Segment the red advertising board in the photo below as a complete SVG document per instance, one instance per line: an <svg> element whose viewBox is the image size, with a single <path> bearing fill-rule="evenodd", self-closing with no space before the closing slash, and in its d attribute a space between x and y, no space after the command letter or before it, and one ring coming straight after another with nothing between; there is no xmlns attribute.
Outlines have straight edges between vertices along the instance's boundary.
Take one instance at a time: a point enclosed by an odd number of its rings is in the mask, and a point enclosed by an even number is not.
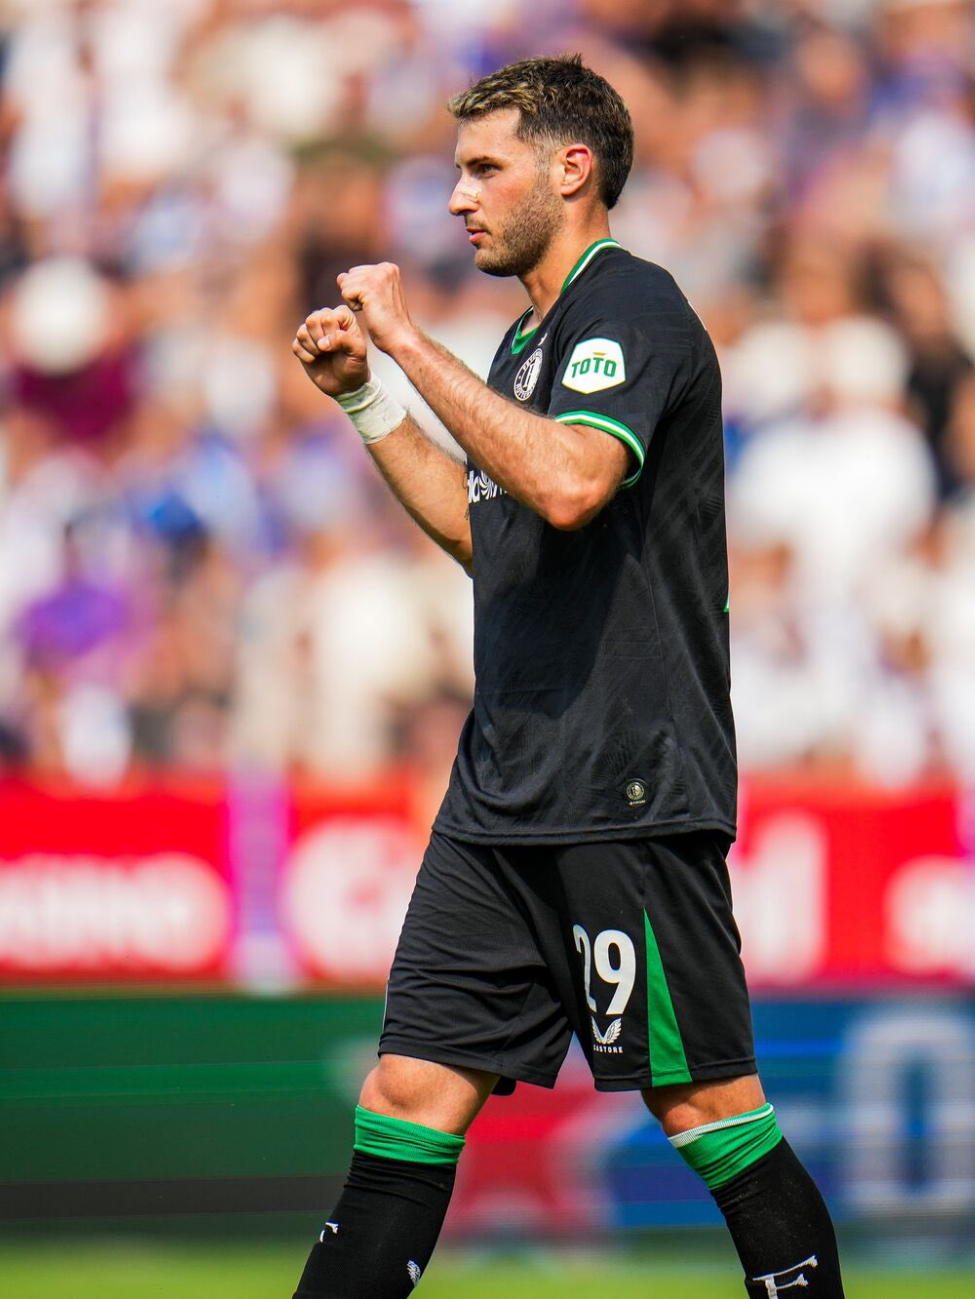
<svg viewBox="0 0 975 1299"><path fill-rule="evenodd" d="M137 787L102 797L68 788L7 781L0 785L0 978L10 981L63 979L106 980L215 978L225 974L233 937L233 902L225 851L225 806L219 790L183 792L164 786Z"/></svg>
<svg viewBox="0 0 975 1299"><path fill-rule="evenodd" d="M376 988L384 981L426 838L418 798L407 773L392 773L365 789L307 788L243 782L200 789L158 782L105 795L10 781L0 783L0 980L245 980L265 974L340 988ZM739 839L729 860L746 964L754 988L836 987L931 982L970 984L975 980L975 867L970 800L948 785L893 791L852 786L752 780L743 783Z"/></svg>
<svg viewBox="0 0 975 1299"><path fill-rule="evenodd" d="M975 860L969 835L970 801L954 787L939 785L892 791L836 784L745 781L741 789L739 837L730 858L736 910L743 939L744 958L753 987L789 987L901 982L917 979L969 983L975 978Z"/></svg>
<svg viewBox="0 0 975 1299"><path fill-rule="evenodd" d="M338 987L383 987L423 852L425 836L418 827L412 785L405 773L393 773L365 790L306 789L295 794L287 855L281 867L278 916L299 969L308 977Z"/></svg>

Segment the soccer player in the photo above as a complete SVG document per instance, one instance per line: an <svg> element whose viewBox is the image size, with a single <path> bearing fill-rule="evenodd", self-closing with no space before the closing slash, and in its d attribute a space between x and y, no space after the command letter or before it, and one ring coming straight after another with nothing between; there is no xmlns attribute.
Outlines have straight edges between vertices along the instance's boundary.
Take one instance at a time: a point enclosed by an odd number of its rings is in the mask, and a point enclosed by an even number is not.
<svg viewBox="0 0 975 1299"><path fill-rule="evenodd" d="M638 1090L675 1148L711 1189L739 1252L748 1294L767 1299L799 1287L813 1299L838 1299L843 1293L833 1227L819 1192L784 1138L756 1074L750 1013L724 857L735 832L736 766L729 692L727 573L719 371L709 335L667 271L630 255L611 237L608 219L632 164L633 125L619 95L577 57L527 59L485 77L450 104L459 125L451 213L463 219L479 270L521 279L530 304L499 345L487 386L413 324L396 265L357 266L337 279L344 305L311 313L292 346L313 382L346 410L391 490L419 525L474 577L476 691L446 795L433 827L391 971L378 1063L362 1088L349 1181L305 1267L295 1299L396 1299L409 1294L428 1264L446 1211L465 1132L492 1091L509 1092L516 1081L551 1087L575 1031L600 1090ZM373 344L396 361L468 455L463 467L434 445L370 375L362 321Z"/></svg>

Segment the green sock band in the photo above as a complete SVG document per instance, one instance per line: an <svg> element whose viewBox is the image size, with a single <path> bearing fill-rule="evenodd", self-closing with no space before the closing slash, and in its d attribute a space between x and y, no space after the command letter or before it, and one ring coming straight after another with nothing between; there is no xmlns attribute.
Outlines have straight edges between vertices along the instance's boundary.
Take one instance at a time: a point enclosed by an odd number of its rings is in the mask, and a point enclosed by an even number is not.
<svg viewBox="0 0 975 1299"><path fill-rule="evenodd" d="M384 1158L402 1160L420 1164L456 1166L465 1143L464 1137L442 1132L432 1128L376 1113L357 1105L355 1113L355 1151Z"/></svg>
<svg viewBox="0 0 975 1299"><path fill-rule="evenodd" d="M758 1109L691 1129L668 1139L670 1143L712 1191L729 1181L774 1148L782 1138L772 1104L766 1104Z"/></svg>

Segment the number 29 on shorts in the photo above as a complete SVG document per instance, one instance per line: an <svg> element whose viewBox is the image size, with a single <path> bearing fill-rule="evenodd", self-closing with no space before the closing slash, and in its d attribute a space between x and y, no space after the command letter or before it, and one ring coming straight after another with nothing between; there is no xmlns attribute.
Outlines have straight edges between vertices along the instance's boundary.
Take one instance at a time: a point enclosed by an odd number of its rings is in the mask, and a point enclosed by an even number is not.
<svg viewBox="0 0 975 1299"><path fill-rule="evenodd" d="M585 998L590 1011L610 1015L621 1015L624 1011L634 987L636 972L636 956L633 942L625 932L615 929L607 929L598 933L593 942L582 925L575 924L572 930L576 951L582 955ZM592 969L603 983L615 986L615 991L605 1011L600 1012L592 993Z"/></svg>

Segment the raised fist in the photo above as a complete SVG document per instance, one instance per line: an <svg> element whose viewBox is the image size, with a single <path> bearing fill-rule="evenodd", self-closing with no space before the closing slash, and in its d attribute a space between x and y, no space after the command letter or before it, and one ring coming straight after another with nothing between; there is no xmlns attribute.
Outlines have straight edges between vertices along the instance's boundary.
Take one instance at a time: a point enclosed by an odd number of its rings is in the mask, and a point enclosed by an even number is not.
<svg viewBox="0 0 975 1299"><path fill-rule="evenodd" d="M344 305L331 309L324 308L310 314L298 330L291 348L312 381L326 395L334 397L359 389L370 377L366 357L366 341L351 308Z"/></svg>

